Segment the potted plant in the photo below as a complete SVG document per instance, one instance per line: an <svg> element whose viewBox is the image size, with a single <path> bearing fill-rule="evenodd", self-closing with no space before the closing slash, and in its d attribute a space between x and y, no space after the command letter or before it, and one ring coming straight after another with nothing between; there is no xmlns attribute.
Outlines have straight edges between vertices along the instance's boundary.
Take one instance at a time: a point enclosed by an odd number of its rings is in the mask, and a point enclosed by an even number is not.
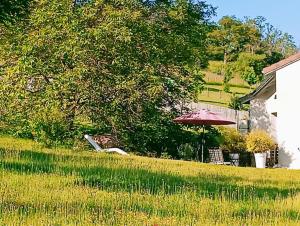
<svg viewBox="0 0 300 226"><path fill-rule="evenodd" d="M229 128L231 127L225 128L226 127L221 127L220 129L222 137L220 148L224 151L225 151L229 152L229 156L231 160L234 164L235 166L239 166L239 163L240 153L246 149L245 141L245 137L237 130L234 128Z"/></svg>
<svg viewBox="0 0 300 226"><path fill-rule="evenodd" d="M262 130L254 130L247 135L246 139L246 143L247 151L254 153L256 165L256 168L265 168L266 166L266 152L270 150L275 149L276 145L274 141L270 135L269 134Z"/></svg>

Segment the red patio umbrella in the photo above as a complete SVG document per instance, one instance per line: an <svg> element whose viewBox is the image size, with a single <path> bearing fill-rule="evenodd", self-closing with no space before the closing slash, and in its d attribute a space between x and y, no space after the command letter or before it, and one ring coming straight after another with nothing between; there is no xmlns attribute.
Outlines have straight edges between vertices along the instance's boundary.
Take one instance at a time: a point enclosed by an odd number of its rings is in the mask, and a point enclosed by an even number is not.
<svg viewBox="0 0 300 226"><path fill-rule="evenodd" d="M211 125L228 125L235 124L235 122L227 119L220 115L220 114L212 112L208 110L202 109L202 110L195 112L185 114L175 119L174 118L174 122L187 125L197 125L201 126L203 130L202 133L201 151L202 159L202 163L203 161L203 142L204 126Z"/></svg>

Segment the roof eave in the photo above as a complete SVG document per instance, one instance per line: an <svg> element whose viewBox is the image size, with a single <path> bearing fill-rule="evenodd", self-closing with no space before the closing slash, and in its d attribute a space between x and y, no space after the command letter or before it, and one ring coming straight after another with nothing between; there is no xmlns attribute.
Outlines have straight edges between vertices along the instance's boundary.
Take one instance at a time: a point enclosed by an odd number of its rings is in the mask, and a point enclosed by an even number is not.
<svg viewBox="0 0 300 226"><path fill-rule="evenodd" d="M263 69L263 74L266 75L274 73L279 70L292 64L300 60L300 52L297 52L289 57L278 62L267 67Z"/></svg>
<svg viewBox="0 0 300 226"><path fill-rule="evenodd" d="M274 73L268 74L268 76L254 91L249 94L246 95L240 98L239 97L240 102L244 104L248 103L252 100L267 86L269 85L272 80L276 77L276 73L272 72Z"/></svg>
<svg viewBox="0 0 300 226"><path fill-rule="evenodd" d="M256 97L272 80L276 75L276 72L298 61L300 61L300 52L297 52L297 53L285 59L267 67L263 69L263 73L266 77L266 79L251 93L240 98L239 100L243 103L248 103Z"/></svg>

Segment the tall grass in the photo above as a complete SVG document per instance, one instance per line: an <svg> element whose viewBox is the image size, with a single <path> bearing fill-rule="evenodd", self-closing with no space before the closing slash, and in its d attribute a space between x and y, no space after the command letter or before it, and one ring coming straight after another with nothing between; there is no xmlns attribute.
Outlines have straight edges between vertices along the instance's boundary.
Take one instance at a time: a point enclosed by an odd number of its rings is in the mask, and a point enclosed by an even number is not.
<svg viewBox="0 0 300 226"><path fill-rule="evenodd" d="M18 140L10 138L0 138L0 225L297 225L300 220L300 171L291 171L283 169L263 169L241 168L203 164L192 162L176 161L146 158L133 156L125 157L96 153L88 151L75 151L64 149L46 149L28 140Z"/></svg>

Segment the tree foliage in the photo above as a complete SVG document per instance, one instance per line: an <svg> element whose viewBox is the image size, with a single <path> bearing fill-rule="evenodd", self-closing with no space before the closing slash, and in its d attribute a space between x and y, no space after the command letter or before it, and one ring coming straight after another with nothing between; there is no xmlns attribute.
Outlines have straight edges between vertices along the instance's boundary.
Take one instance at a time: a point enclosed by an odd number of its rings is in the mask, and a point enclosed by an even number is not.
<svg viewBox="0 0 300 226"><path fill-rule="evenodd" d="M283 58L287 57L291 55L297 51L297 46L296 46L294 38L289 34L280 30L269 23L267 22L266 18L262 17L257 17L253 19L247 19L248 23L251 21L255 26L261 35L261 49L265 52L267 56L272 56L273 53L281 54Z"/></svg>
<svg viewBox="0 0 300 226"><path fill-rule="evenodd" d="M243 110L243 104L241 102L239 97L235 94L233 94L228 105L228 106L230 109L239 110Z"/></svg>
<svg viewBox="0 0 300 226"><path fill-rule="evenodd" d="M29 12L29 10L30 0L1 0L0 5L0 23L7 24L13 22L14 22L21 17L26 16Z"/></svg>
<svg viewBox="0 0 300 226"><path fill-rule="evenodd" d="M242 21L234 17L225 16L218 22L218 26L213 31L209 33L210 43L210 51L223 59L225 65L229 61L234 61L237 57L239 52L246 51L244 50L248 49L252 52L254 51L254 47L253 47L259 38L259 33L257 29L249 24Z"/></svg>
<svg viewBox="0 0 300 226"><path fill-rule="evenodd" d="M260 81L262 77L262 69L266 66L275 63L284 58L296 52L296 46L292 36L277 29L266 21L266 19L262 17L253 18L245 18L245 20L241 20L234 17L224 16L218 23L208 36L209 40L209 51L211 60L223 61L223 68L225 68L228 63L235 63L235 73L241 76L249 85L253 85ZM224 85L226 85L225 79L227 81L226 70L222 70L221 76L222 74L224 77Z"/></svg>
<svg viewBox="0 0 300 226"><path fill-rule="evenodd" d="M262 80L263 77L262 72L263 68L267 65L264 60L265 60L266 56L262 54L241 53L235 63L235 71L240 74L242 79L247 82L250 86L255 84Z"/></svg>
<svg viewBox="0 0 300 226"><path fill-rule="evenodd" d="M197 81L197 87L201 86L201 74L197 73L199 67L206 64L206 37L209 27L209 18L214 9L202 2L195 3L185 0L144 2L135 0L121 1L108 1L96 0L77 5L72 0L54 0L52 1L38 1L33 4L29 18L7 29L2 47L8 55L1 57L5 65L2 73L0 102L4 111L1 117L8 123L13 122L19 125L23 133L41 140L55 140L58 136L60 141L72 140L78 132L78 124L84 122L91 123L99 128L99 131L112 133L124 141L128 147L147 151L152 148L161 150L171 143L170 131L181 131L180 127L171 123L172 117L181 100L188 97L195 87L194 81Z"/></svg>

